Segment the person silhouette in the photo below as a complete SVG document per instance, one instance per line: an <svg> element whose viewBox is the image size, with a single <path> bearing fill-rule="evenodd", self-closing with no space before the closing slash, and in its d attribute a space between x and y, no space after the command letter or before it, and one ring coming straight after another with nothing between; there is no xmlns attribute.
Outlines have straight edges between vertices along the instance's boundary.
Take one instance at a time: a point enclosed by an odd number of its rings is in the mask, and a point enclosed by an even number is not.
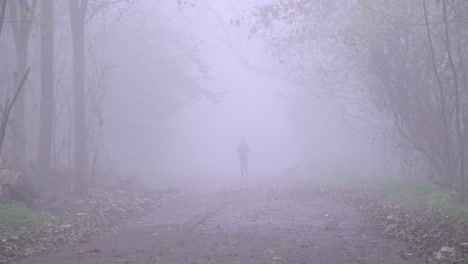
<svg viewBox="0 0 468 264"><path fill-rule="evenodd" d="M242 178L244 178L247 174L248 176L248 162L249 148L244 138L242 140L238 147L239 161Z"/></svg>

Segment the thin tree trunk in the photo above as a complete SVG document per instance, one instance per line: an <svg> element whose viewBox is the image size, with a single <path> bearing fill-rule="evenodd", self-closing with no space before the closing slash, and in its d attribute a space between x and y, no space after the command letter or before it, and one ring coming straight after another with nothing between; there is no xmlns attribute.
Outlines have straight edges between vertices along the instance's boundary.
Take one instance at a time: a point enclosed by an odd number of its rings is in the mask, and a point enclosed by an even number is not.
<svg viewBox="0 0 468 264"><path fill-rule="evenodd" d="M466 191L464 177L465 179L465 166L464 162L465 158L464 152L465 148L465 139L464 135L462 131L461 122L464 119L460 110L460 92L458 76L458 71L456 68L453 58L450 41L447 9L447 1L445 0L443 2L443 17L446 49L449 65L453 75L453 80L455 96L455 114L456 132L458 139L458 147L457 170L456 170L460 187L460 195L462 200L465 200Z"/></svg>
<svg viewBox="0 0 468 264"><path fill-rule="evenodd" d="M32 8L29 4L27 0L19 0L17 1L8 1L10 8L10 14L12 18L11 24L13 33L16 51L16 68L14 81L16 87L20 87L20 76L24 76L26 71L28 54L28 49L29 35L32 23L30 15L31 9L35 9L36 1L32 0ZM24 93L20 93L17 99L16 106L13 115L13 165L18 168L24 168L26 161L26 147L25 124L25 102Z"/></svg>
<svg viewBox="0 0 468 264"><path fill-rule="evenodd" d="M6 2L7 4L6 0L2 0L1 4L0 19L0 35L1 33L3 28L4 22L5 13L6 9Z"/></svg>
<svg viewBox="0 0 468 264"><path fill-rule="evenodd" d="M0 156L1 154L2 148L4 140L6 133L6 129L7 125L10 115L12 109L19 96L27 78L29 74L30 68L28 68L23 78L14 95L14 96L11 101L6 103L5 108L3 112L3 116L2 121L0 127Z"/></svg>
<svg viewBox="0 0 468 264"><path fill-rule="evenodd" d="M87 0L77 1L79 0L69 0L70 17L72 34L73 48L73 87L74 131L74 165L76 184L76 193L81 196L86 196L88 191L87 170L87 158L86 111L85 88L85 47L84 42L85 18L88 2Z"/></svg>
<svg viewBox="0 0 468 264"><path fill-rule="evenodd" d="M39 143L37 157L38 179L39 187L43 190L49 186L49 176L51 160L52 144L53 122L55 104L54 99L54 74L53 69L54 63L53 59L54 51L54 38L53 15L53 0L41 0L41 88L40 111L40 120Z"/></svg>
<svg viewBox="0 0 468 264"><path fill-rule="evenodd" d="M426 0L423 0L423 6L425 23L427 34L430 50L434 75L437 81L439 89L439 98L441 110L441 116L443 124L444 137L445 141L444 143L444 147L446 154L446 160L447 166L446 166L449 171L447 171L446 176L450 178L454 177L452 168L453 164L452 156L450 151L451 147L451 142L449 136L449 127L447 115L446 99L445 90L438 72L434 49L431 32L430 30L428 17L426 4Z"/></svg>

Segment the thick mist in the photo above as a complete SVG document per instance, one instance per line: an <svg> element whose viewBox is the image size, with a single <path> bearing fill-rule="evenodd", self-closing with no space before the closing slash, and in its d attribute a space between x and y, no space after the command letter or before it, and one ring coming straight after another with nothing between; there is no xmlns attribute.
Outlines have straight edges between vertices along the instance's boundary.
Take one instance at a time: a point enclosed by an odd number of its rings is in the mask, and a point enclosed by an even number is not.
<svg viewBox="0 0 468 264"><path fill-rule="evenodd" d="M321 89L330 89L328 83L318 89L302 85L281 73L281 64L267 52L267 43L261 38L249 38L249 25L236 25L235 21L242 18L254 4L249 1L206 1L181 9L172 3L136 2L129 13L114 22L106 32L106 45L102 57L111 65L106 82L107 90L104 107L105 121L103 136L106 141L105 159L109 160L109 166L125 175L135 175L157 186L179 186L239 184L240 174L237 147L243 137L251 149L248 182L270 184L294 182L302 176L325 177L346 171L350 174L369 175L381 168L373 168L384 161L363 162L371 157L377 159L381 152L380 143L362 121L352 117L352 114L361 114L355 105L340 101Z"/></svg>
<svg viewBox="0 0 468 264"><path fill-rule="evenodd" d="M468 0L253 0L0 0L0 264L15 263L409 263L468 263L468 240Z"/></svg>

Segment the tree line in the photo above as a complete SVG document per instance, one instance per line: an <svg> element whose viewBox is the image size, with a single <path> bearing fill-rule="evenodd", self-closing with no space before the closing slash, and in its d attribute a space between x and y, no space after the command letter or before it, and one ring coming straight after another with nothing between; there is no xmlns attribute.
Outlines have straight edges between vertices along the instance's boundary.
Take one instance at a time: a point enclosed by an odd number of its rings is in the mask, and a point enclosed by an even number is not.
<svg viewBox="0 0 468 264"><path fill-rule="evenodd" d="M281 65L308 88L321 89L316 83L317 79L323 81L340 80L341 91L357 94L365 101L367 109L379 114L383 120L390 120L392 139L400 148L406 147L423 156L430 169L426 177L434 183L455 190L461 199L466 200L468 180L467 174L468 158L466 154L468 138L468 0L399 0L395 1L373 0L345 1L337 0L329 1L276 0L259 6L246 18L251 26L251 36L266 39L273 55L277 58ZM389 129L383 124L381 129Z"/></svg>
<svg viewBox="0 0 468 264"><path fill-rule="evenodd" d="M8 168L19 172L41 193L55 192L66 187L79 196L86 196L97 183L104 184L109 174L113 174L111 181L115 181L125 173L108 171L134 166L140 166L147 161L147 157L142 157L149 147L148 141L157 142L159 149L168 133L168 119L180 110L187 98L192 99L202 96L213 102L218 97L199 85L197 81L209 78L206 63L201 59L196 38L188 37L163 21L164 16L157 13L164 8L173 9L184 8L187 4L122 0L74 0L64 1L42 0L0 0L0 157ZM108 87L112 88L109 99L107 91ZM128 163L117 167L113 163Z"/></svg>

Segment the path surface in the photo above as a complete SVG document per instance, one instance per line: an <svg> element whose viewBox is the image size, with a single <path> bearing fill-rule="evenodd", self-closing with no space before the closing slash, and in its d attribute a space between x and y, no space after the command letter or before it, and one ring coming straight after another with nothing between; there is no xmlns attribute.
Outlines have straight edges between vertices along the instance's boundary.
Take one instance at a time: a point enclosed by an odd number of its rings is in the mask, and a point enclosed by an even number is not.
<svg viewBox="0 0 468 264"><path fill-rule="evenodd" d="M366 221L364 217L345 204L328 199L316 191L289 189L259 189L255 190L209 192L188 194L157 210L146 217L127 222L118 227L114 233L91 236L89 243L77 243L51 250L26 259L22 263L72 264L79 263L158 263L164 264L195 263L320 263L421 263L408 253L403 245L399 245L394 241L383 238L379 230ZM76 254L80 251L99 249L98 253Z"/></svg>

